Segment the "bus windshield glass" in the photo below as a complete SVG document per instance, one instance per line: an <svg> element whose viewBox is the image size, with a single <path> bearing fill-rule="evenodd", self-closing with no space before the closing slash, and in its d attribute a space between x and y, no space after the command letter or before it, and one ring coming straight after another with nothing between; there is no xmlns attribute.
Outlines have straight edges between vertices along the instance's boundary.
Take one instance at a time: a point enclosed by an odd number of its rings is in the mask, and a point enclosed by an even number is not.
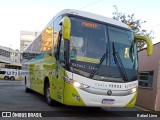
<svg viewBox="0 0 160 120"><path fill-rule="evenodd" d="M136 45L134 42L134 36L132 31L110 26L106 24L101 24L97 22L87 20L73 17L71 17L71 30L70 51L70 55L71 67L75 68L72 71L76 73L80 74L86 77L95 70L95 74L93 79L94 79L113 81L109 78L118 78L114 80L116 80L124 82L123 80L125 75L127 76L129 81L131 81L136 80L137 72L137 56ZM107 54L103 60L101 64L100 63L101 60L105 53ZM99 63L100 67L96 68Z"/></svg>
<svg viewBox="0 0 160 120"><path fill-rule="evenodd" d="M73 17L72 22L71 40L70 46L71 52L71 60L72 58L75 59L75 58L79 61L87 62L99 63L99 60L102 56L106 50L106 34L105 36L106 29L105 25L98 24L93 22L85 21L87 20L75 19Z"/></svg>

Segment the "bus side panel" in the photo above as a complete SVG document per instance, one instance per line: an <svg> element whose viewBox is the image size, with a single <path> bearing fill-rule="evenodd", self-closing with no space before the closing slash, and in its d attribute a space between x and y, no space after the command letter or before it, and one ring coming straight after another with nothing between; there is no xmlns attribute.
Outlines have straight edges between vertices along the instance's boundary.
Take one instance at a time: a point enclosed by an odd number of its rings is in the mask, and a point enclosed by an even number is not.
<svg viewBox="0 0 160 120"><path fill-rule="evenodd" d="M35 64L30 64L29 68L30 80L29 78L30 82L30 89L34 90L35 92L36 90L36 86L35 82L34 73Z"/></svg>
<svg viewBox="0 0 160 120"><path fill-rule="evenodd" d="M31 89L41 94L44 94L43 89L44 73L48 74L47 73L47 69L45 73L44 70L42 66L44 65L40 62L39 63L33 64L30 65L30 81L29 79L30 83L30 89Z"/></svg>
<svg viewBox="0 0 160 120"><path fill-rule="evenodd" d="M52 66L52 70L51 73L52 71L51 79L49 79L50 81L50 90L51 98L54 100L56 100L56 79L57 81L55 72L56 66L55 62Z"/></svg>
<svg viewBox="0 0 160 120"><path fill-rule="evenodd" d="M64 72L65 72L64 68L56 64L55 63L53 70L52 68L52 74L51 87L51 91L50 95L51 93L51 98L61 103L63 103L64 97L64 78L63 80Z"/></svg>
<svg viewBox="0 0 160 120"><path fill-rule="evenodd" d="M56 93L54 93L55 91L54 92L55 87L54 89L55 81L55 63L53 62L51 62L47 64L45 63L43 63L43 73L42 80L43 78L42 82L42 86L40 87L42 94L44 94L45 82L47 79L49 81L50 87L50 93L53 93L51 95ZM51 96L52 100L53 98L52 97L54 96Z"/></svg>
<svg viewBox="0 0 160 120"><path fill-rule="evenodd" d="M35 88L38 93L43 94L43 86L42 88L43 84L43 79L44 81L43 76L43 67L41 66L43 66L41 62L40 62L35 65L34 74L34 78L36 87Z"/></svg>
<svg viewBox="0 0 160 120"><path fill-rule="evenodd" d="M35 62L35 64L31 64L30 67L30 75L31 89L41 94L44 94L44 81L47 77L49 81L52 79L52 73L54 61L53 60L53 56L51 56L47 54L45 54L43 58L42 57L40 62Z"/></svg>

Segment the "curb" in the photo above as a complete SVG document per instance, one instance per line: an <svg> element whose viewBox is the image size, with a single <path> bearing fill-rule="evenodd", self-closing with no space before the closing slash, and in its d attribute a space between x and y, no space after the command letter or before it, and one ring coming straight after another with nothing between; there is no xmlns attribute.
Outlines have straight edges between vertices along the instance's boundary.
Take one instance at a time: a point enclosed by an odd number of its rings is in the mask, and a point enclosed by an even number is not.
<svg viewBox="0 0 160 120"><path fill-rule="evenodd" d="M148 109L138 106L134 106L134 108L144 111L150 112L155 114L159 114L160 116L160 112Z"/></svg>
<svg viewBox="0 0 160 120"><path fill-rule="evenodd" d="M143 111L153 111L139 106L134 106L134 108L139 109Z"/></svg>

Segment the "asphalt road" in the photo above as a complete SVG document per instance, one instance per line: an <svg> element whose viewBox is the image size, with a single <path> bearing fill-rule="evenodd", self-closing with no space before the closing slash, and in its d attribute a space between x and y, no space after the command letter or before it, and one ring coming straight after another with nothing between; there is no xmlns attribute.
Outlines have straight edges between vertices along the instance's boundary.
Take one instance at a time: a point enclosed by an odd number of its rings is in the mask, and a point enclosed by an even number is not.
<svg viewBox="0 0 160 120"><path fill-rule="evenodd" d="M156 115L156 114L144 111L140 109L134 108L104 108L84 107L77 107L62 105L61 104L57 106L48 106L44 101L44 99L42 95L33 92L31 93L25 93L24 89L23 81L10 81L0 80L0 113L2 117L2 112L11 112L13 118L1 117L0 116L0 120L6 120L4 119L15 120L25 120L29 119L36 120L34 119L40 120L38 119L45 120L55 120L59 119L63 120L64 119L73 120L77 120L81 119L86 120L90 119L95 120L105 120L109 119L128 120L132 120L151 119L150 115ZM38 116L42 116L42 118L28 118L29 115L34 115L31 113L34 113ZM147 118L143 115L147 115L150 116L150 119L148 116ZM4 117L7 113L3 113ZM18 115L23 117L17 117ZM140 116L141 114L141 117L137 117L138 115ZM153 118L156 119L160 119L160 118Z"/></svg>

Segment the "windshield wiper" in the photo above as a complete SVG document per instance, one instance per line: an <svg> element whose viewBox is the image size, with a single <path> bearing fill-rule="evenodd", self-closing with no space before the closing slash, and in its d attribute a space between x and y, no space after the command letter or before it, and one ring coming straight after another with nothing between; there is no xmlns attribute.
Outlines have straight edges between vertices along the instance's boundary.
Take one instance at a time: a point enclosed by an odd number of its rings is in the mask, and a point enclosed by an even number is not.
<svg viewBox="0 0 160 120"><path fill-rule="evenodd" d="M89 76L89 78L93 78L93 77L98 70L105 58L106 58L106 61L108 61L108 56L107 58L108 54L108 46L106 44L107 49L105 53L103 55L100 60L100 63L96 65L95 69L93 70ZM107 64L107 63L106 62L106 64Z"/></svg>
<svg viewBox="0 0 160 120"><path fill-rule="evenodd" d="M115 51L115 46L113 41L112 45L113 53L114 60L117 65L118 68L120 72L123 76L123 79L126 81L128 81L128 77L123 64L119 55L118 52Z"/></svg>

